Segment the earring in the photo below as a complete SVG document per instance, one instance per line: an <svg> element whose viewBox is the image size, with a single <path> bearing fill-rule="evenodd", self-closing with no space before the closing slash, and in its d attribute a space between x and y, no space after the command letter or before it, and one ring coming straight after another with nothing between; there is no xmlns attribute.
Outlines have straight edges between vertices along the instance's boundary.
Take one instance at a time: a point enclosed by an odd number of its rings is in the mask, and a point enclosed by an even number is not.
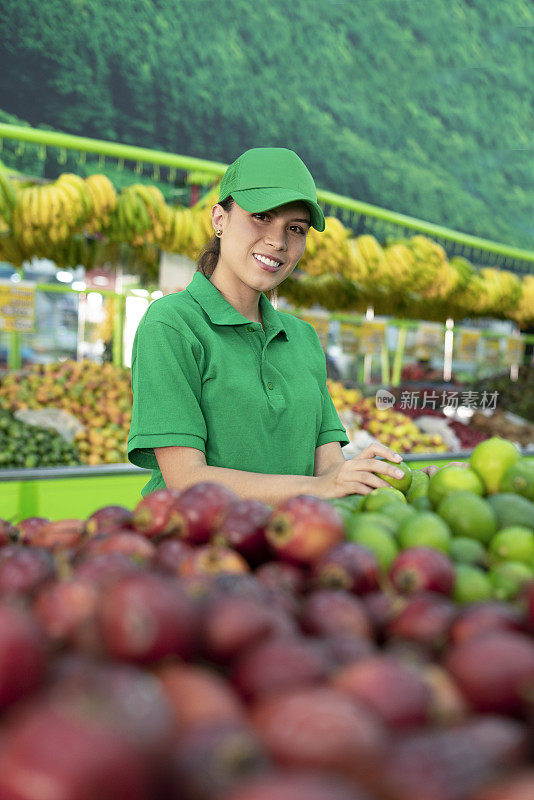
<svg viewBox="0 0 534 800"><path fill-rule="evenodd" d="M222 231L220 230L216 230L216 234L219 238L222 235Z"/></svg>

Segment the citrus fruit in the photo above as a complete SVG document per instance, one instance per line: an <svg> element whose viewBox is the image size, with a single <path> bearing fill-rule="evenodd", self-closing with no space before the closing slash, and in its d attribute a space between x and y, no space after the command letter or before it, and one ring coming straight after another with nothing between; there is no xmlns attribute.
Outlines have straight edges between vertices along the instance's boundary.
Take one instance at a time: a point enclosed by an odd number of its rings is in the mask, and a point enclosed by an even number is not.
<svg viewBox="0 0 534 800"><path fill-rule="evenodd" d="M398 463L384 459L385 462L404 472L404 476L401 478L395 478L389 475L377 473L377 476L381 478L395 488L404 493L409 490L412 482L412 471L409 466L409 465L404 462Z"/></svg>
<svg viewBox="0 0 534 800"><path fill-rule="evenodd" d="M398 531L398 540L402 549L414 547L432 547L448 554L450 549L451 531L445 521L438 515L432 512L429 511L425 512L419 512L412 516L407 518L401 525Z"/></svg>
<svg viewBox="0 0 534 800"><path fill-rule="evenodd" d="M469 491L460 491L446 495L439 505L437 511L440 517L446 521L452 532L453 536L460 536L472 538L487 544L498 530L497 518L491 506L479 495Z"/></svg>
<svg viewBox="0 0 534 800"><path fill-rule="evenodd" d="M480 541L472 538L459 536L455 536L451 539L449 554L453 561L478 566L486 566L488 558L486 550Z"/></svg>
<svg viewBox="0 0 534 800"><path fill-rule="evenodd" d="M418 511L432 511L432 506L429 499L427 495L422 495L412 500L408 500L411 506Z"/></svg>
<svg viewBox="0 0 534 800"><path fill-rule="evenodd" d="M499 528L506 527L512 525L520 525L534 529L534 503L523 496L511 493L498 493L487 498L487 502L491 505L497 517Z"/></svg>
<svg viewBox="0 0 534 800"><path fill-rule="evenodd" d="M360 513L353 513L347 527L347 535L350 539L354 531L365 529L372 529L373 525L381 528L391 535L395 534L398 528L398 524L390 516L377 512L362 512Z"/></svg>
<svg viewBox="0 0 534 800"><path fill-rule="evenodd" d="M340 514L342 518L345 526L353 513L352 509L346 504L331 501L329 501Z"/></svg>
<svg viewBox="0 0 534 800"><path fill-rule="evenodd" d="M484 485L486 494L494 494L498 492L501 479L508 468L518 461L521 456L516 446L511 441L494 436L479 443L472 452L469 461L471 467L480 477Z"/></svg>
<svg viewBox="0 0 534 800"><path fill-rule="evenodd" d="M408 502L412 502L419 497L426 497L428 492L429 476L425 473L419 470L412 470L412 479L410 487L406 495Z"/></svg>
<svg viewBox="0 0 534 800"><path fill-rule="evenodd" d="M453 594L453 598L458 602L464 602L468 603L487 600L493 597L493 589L491 581L487 573L477 567L466 564L456 564L456 580Z"/></svg>
<svg viewBox="0 0 534 800"><path fill-rule="evenodd" d="M517 561L508 561L494 565L489 571L489 577L492 584L494 598L501 600L512 600L518 595L524 584L530 581L534 576L534 570L524 563Z"/></svg>
<svg viewBox="0 0 534 800"><path fill-rule="evenodd" d="M364 495L358 494L351 494L353 495L348 495L342 498L341 497L341 501L348 506L353 510L357 510L360 506L364 498Z"/></svg>
<svg viewBox="0 0 534 800"><path fill-rule="evenodd" d="M389 504L393 501L400 503L408 503L403 493L399 490L393 487L381 487L373 489L369 494L366 494L359 508L365 511L378 511L385 505Z"/></svg>
<svg viewBox="0 0 534 800"><path fill-rule="evenodd" d="M517 462L507 469L503 476L499 486L499 492L512 492L523 496L534 502L534 460L530 460L526 458L520 458Z"/></svg>
<svg viewBox="0 0 534 800"><path fill-rule="evenodd" d="M362 526L351 534L351 540L367 547L374 553L378 561L382 571L387 571L394 560L398 553L398 548L391 534L379 525L372 524Z"/></svg>
<svg viewBox="0 0 534 800"><path fill-rule="evenodd" d="M430 479L428 489L428 497L434 509L437 508L439 504L445 496L455 491L470 491L482 496L484 492L483 484L480 478L474 470L454 465L446 465L433 475Z"/></svg>
<svg viewBox="0 0 534 800"><path fill-rule="evenodd" d="M496 558L500 560L507 560L518 561L528 563L534 563L534 533L531 529L517 525L513 525L502 529L493 537L489 545L489 551Z"/></svg>
<svg viewBox="0 0 534 800"><path fill-rule="evenodd" d="M387 516L394 521L397 530L405 519L412 516L417 513L415 508L407 504L402 504L395 501L384 506L380 510L380 514Z"/></svg>

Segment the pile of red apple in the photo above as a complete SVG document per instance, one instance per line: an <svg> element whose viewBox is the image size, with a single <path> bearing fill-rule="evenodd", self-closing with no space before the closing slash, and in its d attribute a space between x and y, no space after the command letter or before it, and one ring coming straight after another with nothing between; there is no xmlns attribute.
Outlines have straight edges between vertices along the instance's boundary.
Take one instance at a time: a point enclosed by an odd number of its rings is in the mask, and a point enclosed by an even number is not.
<svg viewBox="0 0 534 800"><path fill-rule="evenodd" d="M528 585L515 604L496 602L456 605L450 597L455 576L445 554L425 548L403 550L385 575L369 549L345 540L342 517L332 503L308 496L296 497L274 508L255 500L242 500L223 486L204 483L181 492L167 488L146 496L133 511L117 505L101 508L85 520L28 518L15 525L0 520L0 800L532 800L534 796L534 585Z"/></svg>

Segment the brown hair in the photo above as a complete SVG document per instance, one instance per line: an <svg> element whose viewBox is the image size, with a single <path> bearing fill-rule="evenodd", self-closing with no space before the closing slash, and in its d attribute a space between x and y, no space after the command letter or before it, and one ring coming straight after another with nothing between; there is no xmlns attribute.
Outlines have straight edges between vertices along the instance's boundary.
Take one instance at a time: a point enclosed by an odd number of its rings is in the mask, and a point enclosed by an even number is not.
<svg viewBox="0 0 534 800"><path fill-rule="evenodd" d="M218 261L220 253L220 240L218 236L214 235L202 250L197 261L197 271L201 271L204 276L209 278L213 273ZM235 202L232 196L230 195L218 204L229 214ZM277 296L276 288L268 292L268 298L271 303L275 303Z"/></svg>

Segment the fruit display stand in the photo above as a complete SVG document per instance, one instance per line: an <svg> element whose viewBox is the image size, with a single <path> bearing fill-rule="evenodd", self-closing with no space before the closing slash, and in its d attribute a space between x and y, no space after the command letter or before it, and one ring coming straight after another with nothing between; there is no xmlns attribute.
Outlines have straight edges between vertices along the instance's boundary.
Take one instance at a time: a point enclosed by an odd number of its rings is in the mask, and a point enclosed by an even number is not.
<svg viewBox="0 0 534 800"><path fill-rule="evenodd" d="M88 516L102 506L118 503L132 509L141 500L141 490L149 480L151 472L128 463L62 468L52 468L0 470L0 516L15 521L30 516L46 517L50 519L59 519L69 517ZM468 461L472 451L460 451L455 453L438 453L432 456L416 454L404 456L405 462L415 470L433 464L441 467L451 461ZM525 459L534 462L534 450L522 452Z"/></svg>

